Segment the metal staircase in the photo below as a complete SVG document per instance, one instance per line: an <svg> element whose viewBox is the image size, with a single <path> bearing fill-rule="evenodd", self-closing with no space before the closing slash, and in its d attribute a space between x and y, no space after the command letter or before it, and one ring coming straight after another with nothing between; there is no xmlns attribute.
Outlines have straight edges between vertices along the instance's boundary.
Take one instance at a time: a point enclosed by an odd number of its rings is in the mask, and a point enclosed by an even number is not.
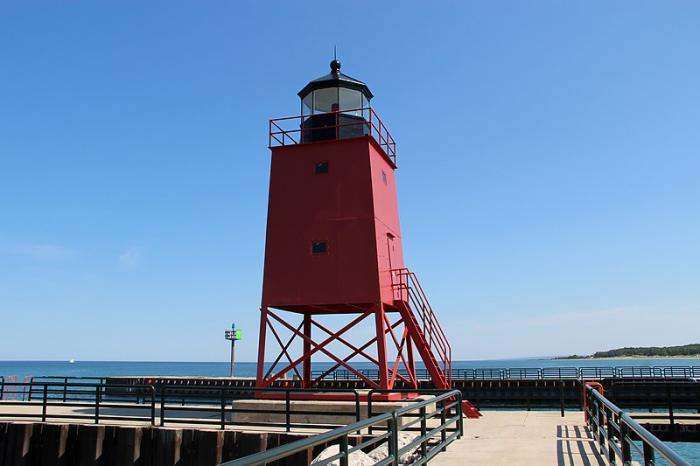
<svg viewBox="0 0 700 466"><path fill-rule="evenodd" d="M394 305L399 311L433 382L437 389L451 389L451 377L452 369L451 348L444 332L438 321L422 288L415 274L404 268L392 270L392 286L394 290Z"/></svg>

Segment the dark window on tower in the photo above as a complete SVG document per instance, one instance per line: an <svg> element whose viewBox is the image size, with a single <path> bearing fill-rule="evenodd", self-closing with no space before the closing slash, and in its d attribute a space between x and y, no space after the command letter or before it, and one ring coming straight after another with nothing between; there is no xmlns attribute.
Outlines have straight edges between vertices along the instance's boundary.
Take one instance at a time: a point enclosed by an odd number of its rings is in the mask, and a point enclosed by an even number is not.
<svg viewBox="0 0 700 466"><path fill-rule="evenodd" d="M382 178L383 184L387 185L387 177L386 172L382 171Z"/></svg>
<svg viewBox="0 0 700 466"><path fill-rule="evenodd" d="M328 162L319 162L315 164L315 173L318 174L327 174L328 172L329 167L328 166Z"/></svg>
<svg viewBox="0 0 700 466"><path fill-rule="evenodd" d="M327 252L327 243L324 241L314 241L311 246L312 254L326 254Z"/></svg>

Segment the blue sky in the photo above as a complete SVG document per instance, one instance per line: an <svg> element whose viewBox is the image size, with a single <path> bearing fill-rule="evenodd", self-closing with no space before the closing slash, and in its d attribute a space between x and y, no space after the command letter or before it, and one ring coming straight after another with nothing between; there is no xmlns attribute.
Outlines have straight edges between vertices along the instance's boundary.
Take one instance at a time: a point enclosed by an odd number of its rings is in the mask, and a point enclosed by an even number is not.
<svg viewBox="0 0 700 466"><path fill-rule="evenodd" d="M419 276L450 336L458 360L580 353L627 345L661 345L697 342L700 325L700 3L688 1L502 2L190 2L42 2L4 1L0 7L0 359L227 360L223 329L233 320L247 332L238 352L242 361L255 359L268 181L267 119L298 112L297 91L308 81L325 73L335 44L345 72L367 82L375 95L374 105L395 136L399 150L398 184L406 260Z"/></svg>

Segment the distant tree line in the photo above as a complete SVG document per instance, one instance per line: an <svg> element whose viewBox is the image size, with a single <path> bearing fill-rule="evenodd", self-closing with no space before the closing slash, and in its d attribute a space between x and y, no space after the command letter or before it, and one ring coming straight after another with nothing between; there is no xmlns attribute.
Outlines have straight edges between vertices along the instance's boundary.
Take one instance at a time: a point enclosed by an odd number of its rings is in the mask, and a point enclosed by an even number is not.
<svg viewBox="0 0 700 466"><path fill-rule="evenodd" d="M664 357L681 356L689 356L700 355L700 344L688 344L688 345L661 347L627 347L605 351L597 352L592 355L593 358L628 357L629 356L660 356Z"/></svg>
<svg viewBox="0 0 700 466"><path fill-rule="evenodd" d="M581 355L562 356L554 359L578 359L601 358L630 357L667 357L690 356L700 356L700 344L688 344L688 345L661 347L626 347L605 351L597 352L592 355L585 356Z"/></svg>

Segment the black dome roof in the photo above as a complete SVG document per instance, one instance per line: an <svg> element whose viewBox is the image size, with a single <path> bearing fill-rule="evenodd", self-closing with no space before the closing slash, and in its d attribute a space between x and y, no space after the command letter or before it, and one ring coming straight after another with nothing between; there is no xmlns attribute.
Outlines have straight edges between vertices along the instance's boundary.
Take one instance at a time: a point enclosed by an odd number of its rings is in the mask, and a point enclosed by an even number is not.
<svg viewBox="0 0 700 466"><path fill-rule="evenodd" d="M360 91L370 100L373 95L365 83L344 74L340 72L341 63L336 58L330 63L331 73L311 81L298 93L299 97L303 99L311 92L318 89L337 87L341 87L348 88Z"/></svg>

